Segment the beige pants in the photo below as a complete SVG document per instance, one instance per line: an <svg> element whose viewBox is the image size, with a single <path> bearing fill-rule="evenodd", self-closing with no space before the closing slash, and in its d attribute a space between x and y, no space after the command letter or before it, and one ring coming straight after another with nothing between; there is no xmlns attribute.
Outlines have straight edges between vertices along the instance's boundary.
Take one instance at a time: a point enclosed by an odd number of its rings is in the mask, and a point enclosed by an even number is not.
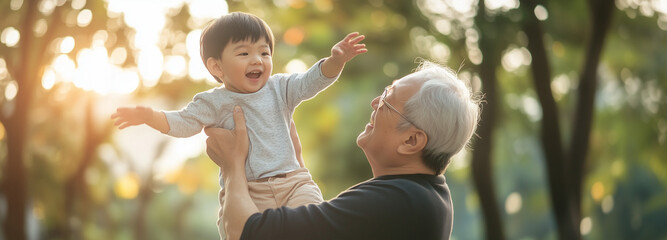
<svg viewBox="0 0 667 240"><path fill-rule="evenodd" d="M248 182L249 194L255 204L260 212L270 208L276 208L284 206L291 207L296 207L313 203L321 203L323 199L321 192L317 185L312 179L311 175L306 168L300 168L292 172ZM220 236L221 239L226 239L222 222L223 208L225 197L225 190L219 191L219 200L220 204L219 217L217 223Z"/></svg>

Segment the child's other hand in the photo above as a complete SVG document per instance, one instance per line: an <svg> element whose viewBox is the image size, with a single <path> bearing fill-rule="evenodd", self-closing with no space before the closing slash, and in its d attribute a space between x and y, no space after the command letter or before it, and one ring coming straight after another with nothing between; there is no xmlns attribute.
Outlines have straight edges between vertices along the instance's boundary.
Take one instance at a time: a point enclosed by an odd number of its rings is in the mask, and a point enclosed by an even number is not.
<svg viewBox="0 0 667 240"><path fill-rule="evenodd" d="M364 44L359 44L359 42L366 38L364 35L360 35L358 32L354 32L347 35L343 40L339 42L334 45L331 51L331 58L335 58L332 60L338 61L344 64L356 56L363 53L367 52L366 45Z"/></svg>
<svg viewBox="0 0 667 240"><path fill-rule="evenodd" d="M148 122L152 117L153 110L148 107L138 106L134 108L118 108L116 112L110 116L112 119L116 119L114 125L119 127L119 129L123 129L127 127L132 126L143 124Z"/></svg>

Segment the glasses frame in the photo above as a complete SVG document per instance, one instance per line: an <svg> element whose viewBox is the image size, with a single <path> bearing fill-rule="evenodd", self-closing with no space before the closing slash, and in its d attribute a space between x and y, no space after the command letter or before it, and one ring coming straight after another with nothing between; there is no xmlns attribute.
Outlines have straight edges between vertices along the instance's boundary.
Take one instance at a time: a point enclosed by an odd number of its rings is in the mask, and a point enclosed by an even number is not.
<svg viewBox="0 0 667 240"><path fill-rule="evenodd" d="M388 92L393 89L394 85L386 87L383 93L380 98L380 103L382 103L382 105L380 105L379 104L378 109L385 105L394 112L398 114L401 118L417 128L420 129L415 123L410 120L403 114L399 111L392 105L386 101L386 97Z"/></svg>

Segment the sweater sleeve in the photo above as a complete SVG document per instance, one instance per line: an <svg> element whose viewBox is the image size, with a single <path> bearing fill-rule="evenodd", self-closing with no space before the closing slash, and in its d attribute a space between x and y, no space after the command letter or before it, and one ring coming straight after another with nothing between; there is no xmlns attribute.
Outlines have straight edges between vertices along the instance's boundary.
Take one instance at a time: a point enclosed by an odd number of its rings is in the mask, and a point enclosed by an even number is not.
<svg viewBox="0 0 667 240"><path fill-rule="evenodd" d="M286 92L286 102L289 109L293 110L303 101L310 99L331 85L337 80L339 76L336 76L332 78L328 78L324 76L321 70L321 65L325 59L322 59L312 66L308 71L301 73L297 73L283 76Z"/></svg>
<svg viewBox="0 0 667 240"><path fill-rule="evenodd" d="M165 134L176 137L189 137L199 133L205 127L213 126L218 123L219 119L218 119L221 114L218 111L215 104L216 101L213 90L205 92L199 93L194 97L192 102L188 103L187 106L180 110L176 111L164 111L168 123L171 130Z"/></svg>

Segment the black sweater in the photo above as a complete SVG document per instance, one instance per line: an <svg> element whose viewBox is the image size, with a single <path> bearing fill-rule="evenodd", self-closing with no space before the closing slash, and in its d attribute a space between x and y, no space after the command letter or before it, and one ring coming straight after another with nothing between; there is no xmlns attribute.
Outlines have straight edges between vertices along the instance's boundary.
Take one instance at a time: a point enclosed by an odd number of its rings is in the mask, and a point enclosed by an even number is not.
<svg viewBox="0 0 667 240"><path fill-rule="evenodd" d="M393 175L374 178L359 184L343 192L332 200L318 204L312 204L295 208L282 207L275 209L269 209L261 213L253 214L245 224L241 239L401 239L449 239L452 230L453 216L453 209L449 189L443 176L419 174L412 175Z"/></svg>

